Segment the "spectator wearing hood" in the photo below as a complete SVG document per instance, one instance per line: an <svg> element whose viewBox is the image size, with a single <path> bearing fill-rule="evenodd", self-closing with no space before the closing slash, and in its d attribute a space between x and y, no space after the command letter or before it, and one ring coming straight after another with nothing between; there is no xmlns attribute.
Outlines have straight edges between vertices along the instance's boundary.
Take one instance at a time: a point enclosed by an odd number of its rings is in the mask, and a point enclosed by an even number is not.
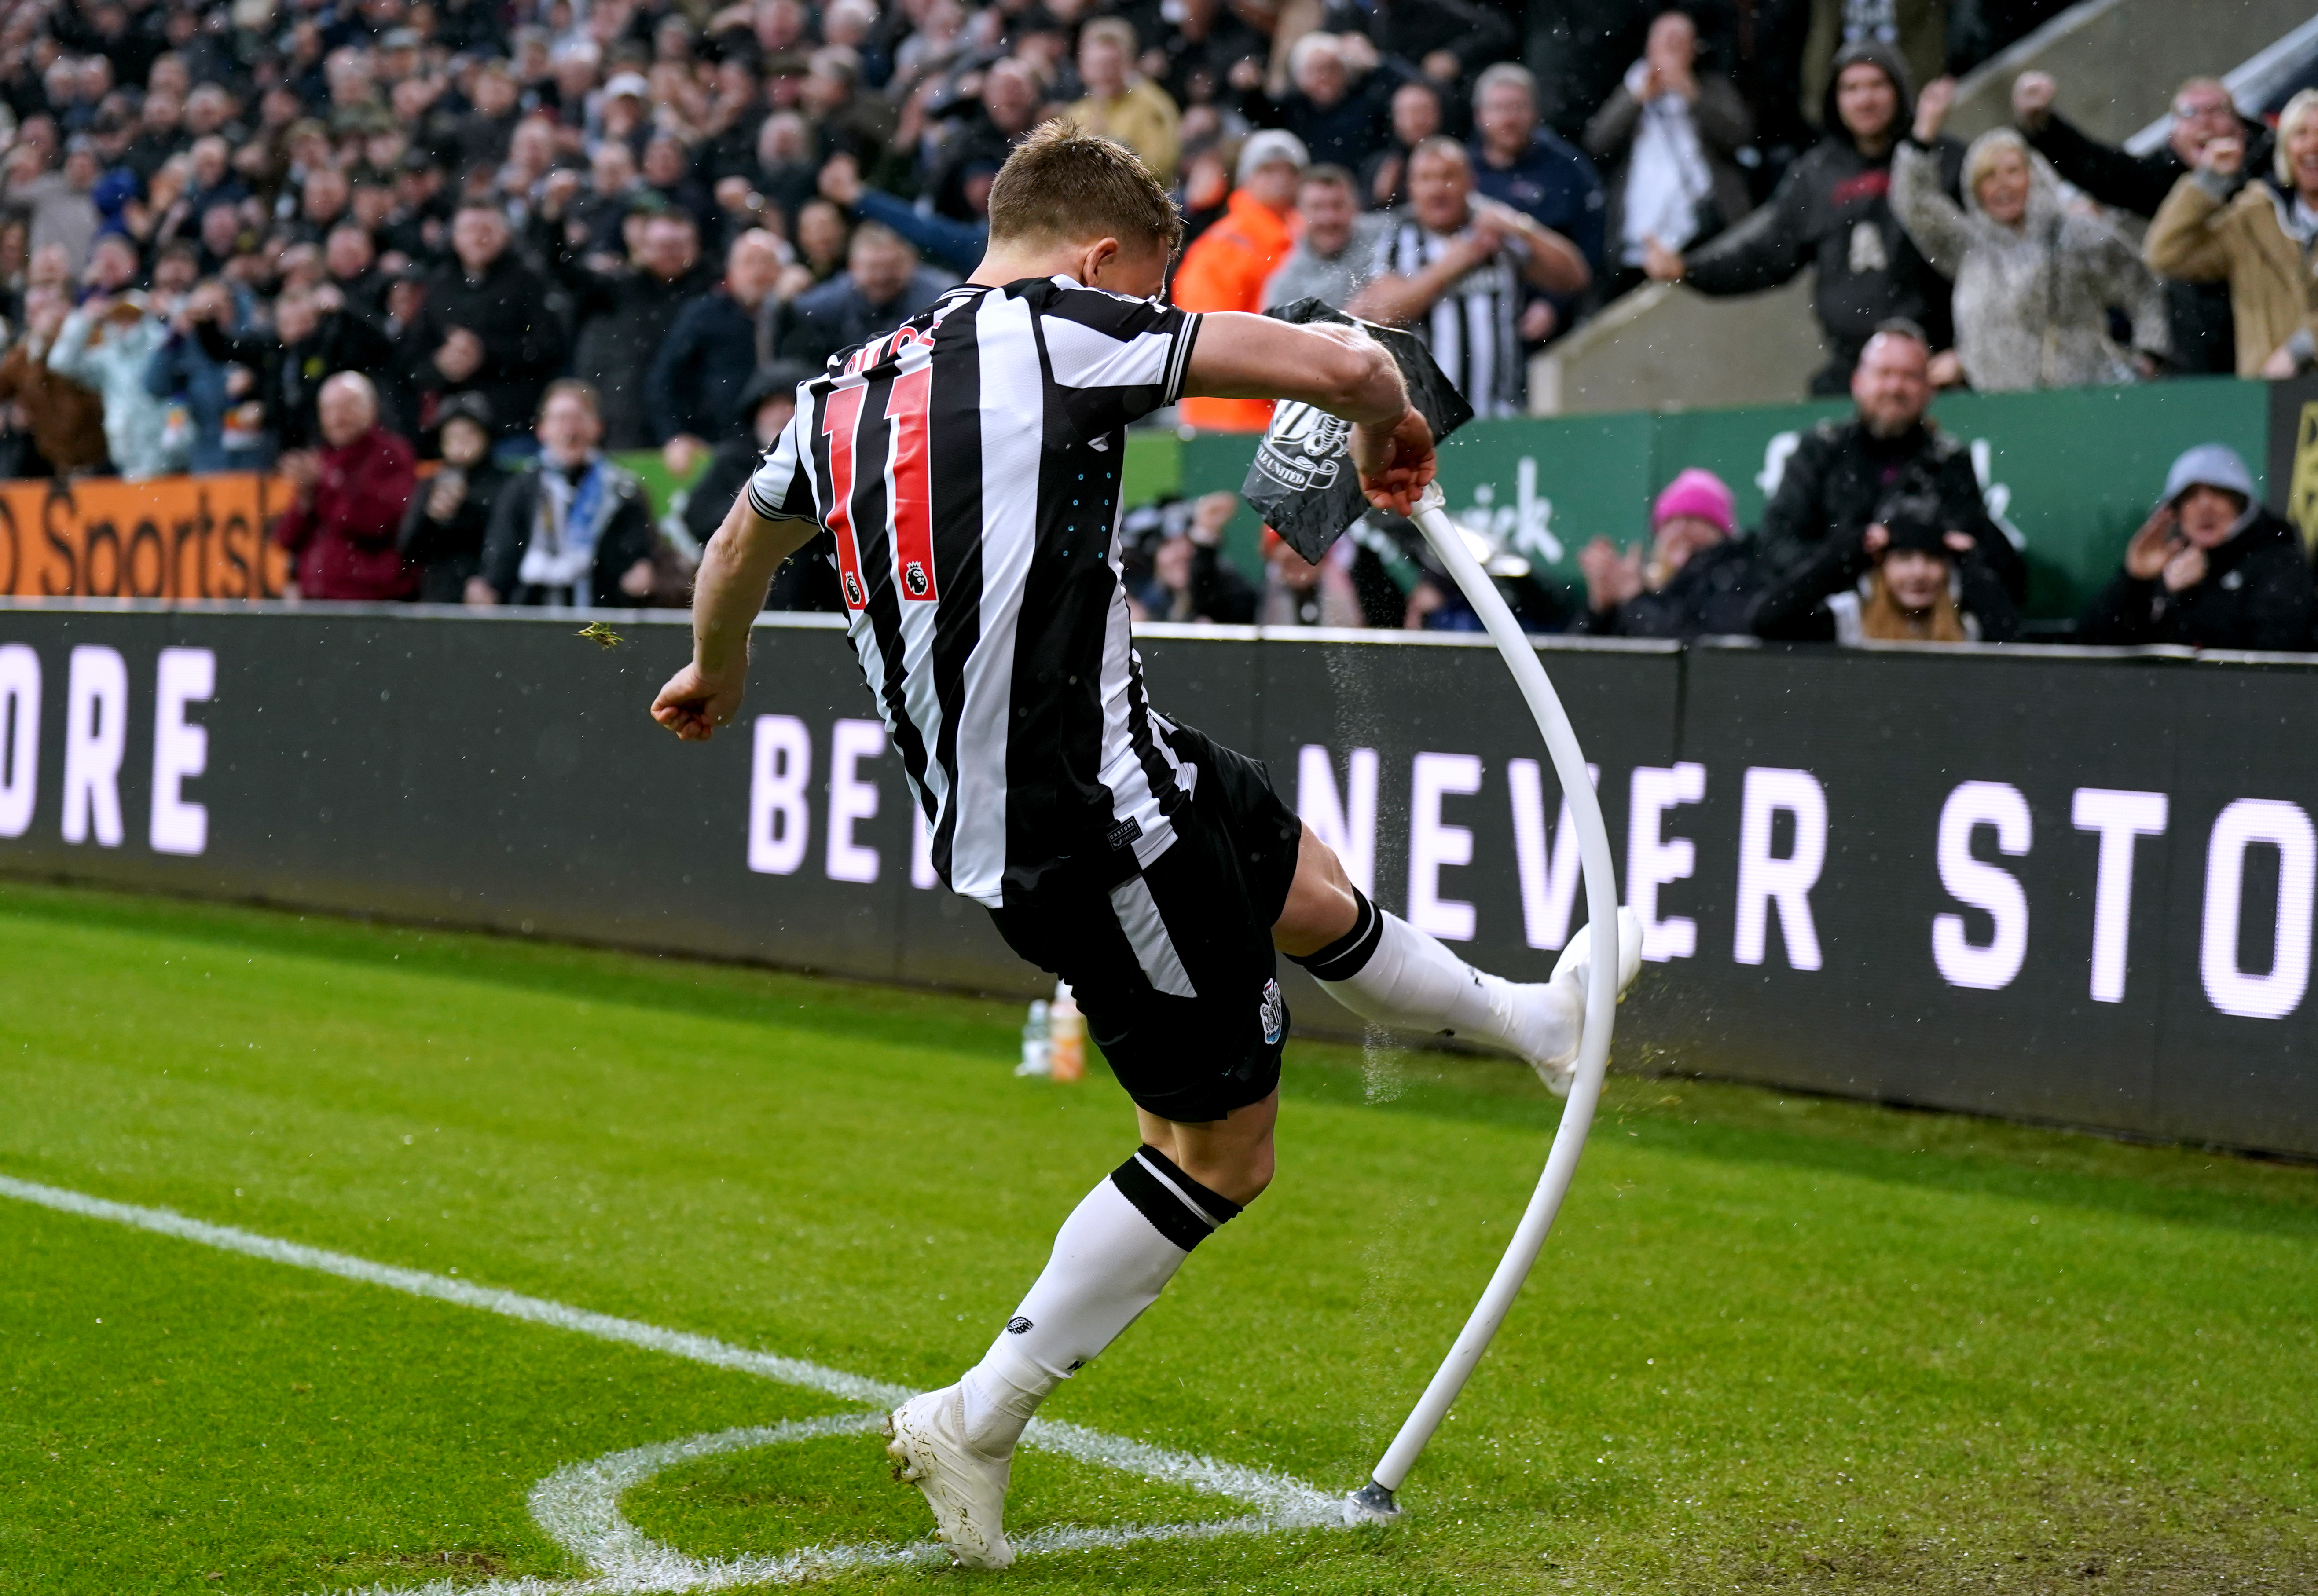
<svg viewBox="0 0 2318 1596"><path fill-rule="evenodd" d="M1172 283L1172 301L1186 311L1262 311L1265 283L1294 243L1293 216L1302 172L1308 164L1307 149L1294 134L1274 129L1252 134L1240 148L1235 183L1224 214L1186 248ZM1271 405L1266 400L1192 397L1182 400L1178 410L1184 424L1203 430L1251 432L1262 430L1269 423Z"/></svg>
<svg viewBox="0 0 2318 1596"><path fill-rule="evenodd" d="M1830 357L1810 387L1817 396L1842 393L1864 347L1880 324L1897 318L1915 322L1942 348L1949 343L1949 286L1910 241L1889 202L1892 151L1914 118L1913 96L1905 68L1895 51L1876 41L1846 45L1836 57L1824 111L1825 137L1791 166L1769 201L1739 225L1687 256L1659 244L1646 249L1645 270L1653 280L1685 282L1710 296L1749 293L1784 284L1807 267L1816 267L1814 305ZM1943 138L1933 148L1945 190L1955 191L1963 148Z"/></svg>
<svg viewBox="0 0 2318 1596"><path fill-rule="evenodd" d="M468 581L480 573L482 551L496 500L509 477L492 459L493 425L488 403L480 394L464 393L445 399L436 413L433 432L441 466L412 497L400 525L397 543L403 557L421 569L417 596L420 602L450 605L463 603Z"/></svg>
<svg viewBox="0 0 2318 1596"><path fill-rule="evenodd" d="M2318 89L2305 89L2291 97L2279 117L2270 181L2256 176L2238 186L2248 154L2243 140L2220 137L2205 145L2196 169L2179 181L2153 220L2143 243L2150 267L2165 276L2197 281L2227 281L2231 294L2239 375L2284 379L2318 365Z"/></svg>
<svg viewBox="0 0 2318 1596"><path fill-rule="evenodd" d="M1786 462L1764 513L1759 552L1773 577L1783 578L1817 558L1829 543L1854 539L1896 495L1924 495L1937 504L1940 526L1972 535L1981 560L2016 600L2025 596L2026 570L2022 556L1987 514L1970 455L1961 443L1929 421L1929 349L1919 328L1894 322L1871 337L1850 380L1856 414L1847 420L1822 422L1804 435Z"/></svg>
<svg viewBox="0 0 2318 1596"><path fill-rule="evenodd" d="M2050 167L2009 128L1982 133L1966 151L1961 206L1943 191L1932 141L1954 96L1953 79L1930 85L1919 103L1914 130L1893 159L1891 203L1918 248L1954 285L1954 358L1972 387L1983 392L2122 383L2152 376L2170 351L2167 309L2160 287L2130 243L2100 217L2066 206ZM2121 349L2110 337L2108 315L2113 307L2127 312L2133 328L2133 349Z"/></svg>
<svg viewBox="0 0 2318 1596"><path fill-rule="evenodd" d="M755 371L755 331L759 316L783 268L781 245L770 232L755 229L739 235L727 252L723 279L714 288L683 303L652 360L645 383L645 411L654 444L663 446L669 469L678 477L689 474L695 456L714 443L748 431L740 400Z"/></svg>
<svg viewBox="0 0 2318 1596"><path fill-rule="evenodd" d="M1754 138L1753 115L1729 79L1698 70L1699 38L1696 23L1683 11L1667 11L1653 20L1643 56L1586 126L1583 146L1595 161L1608 163L1606 233L1615 262L1611 292L1621 292L1640 282L1649 239L1681 252L1736 224L1752 207L1737 153Z"/></svg>
<svg viewBox="0 0 2318 1596"><path fill-rule="evenodd" d="M1651 508L1652 542L1647 560L1639 546L1621 552L1605 538L1596 537L1578 553L1589 604L1579 628L1594 635L1685 640L1710 635L1745 635L1750 632L1752 609L1763 594L1763 577L1752 549L1736 535L1734 499L1730 489L1711 471L1691 467L1679 473L1658 496Z"/></svg>
<svg viewBox="0 0 2318 1596"><path fill-rule="evenodd" d="M1945 507L1931 494L1901 494L1881 507L1873 522L1828 541L1813 559L1765 592L1752 616L1756 635L1772 641L1837 642L1849 647L1870 641L2003 642L2017 635L2019 614L2004 585L1990 569L1972 533L1946 524Z"/></svg>
<svg viewBox="0 0 2318 1596"><path fill-rule="evenodd" d="M535 430L541 447L537 466L506 484L496 498L480 573L466 585L465 602L481 608L501 604L629 608L647 603L653 588L654 530L641 484L633 475L600 453L603 428L595 392L585 381L564 378L548 385Z"/></svg>
<svg viewBox="0 0 2318 1596"><path fill-rule="evenodd" d="M2240 171L2264 171L2271 166L2273 140L2266 126L2242 119L2228 86L2214 77L2191 77L2174 93L2167 143L2144 157L2093 140L2053 109L2059 85L2048 73L2022 73L2011 87L2014 124L2063 179L2100 202L2145 220L2152 218L2180 178L2197 166L2206 146L2220 139L2238 139L2247 150ZM2168 306L2171 370L2187 374L2233 372L2236 368L2236 348L2227 282L2167 280L2161 284Z"/></svg>
<svg viewBox="0 0 2318 1596"><path fill-rule="evenodd" d="M2298 650L2309 649L2318 599L2308 559L2294 526L2260 505L2249 470L2235 452L2219 443L2186 450L2170 469L2161 501L2128 543L2120 572L2096 597L2080 622L2078 641L2089 644L2169 644L2203 649Z"/></svg>
<svg viewBox="0 0 2318 1596"><path fill-rule="evenodd" d="M48 357L52 372L96 390L102 398L105 443L115 471L126 480L139 481L168 474L182 466L182 456L167 437L167 408L150 392L145 379L153 357L167 340L167 322L149 311L144 295L133 292L119 298L99 297L86 301L66 318Z"/></svg>
<svg viewBox="0 0 2318 1596"><path fill-rule="evenodd" d="M817 373L801 363L782 360L759 368L747 383L734 408L734 431L717 445L705 470L687 489L681 514L687 530L696 543L706 545L767 451L772 447L795 413L797 387ZM782 564L773 579L764 606L767 610L839 613L843 608L827 533L822 533Z"/></svg>
<svg viewBox="0 0 2318 1596"><path fill-rule="evenodd" d="M349 602L387 602L410 599L418 589L418 569L402 557L397 536L416 486L415 456L409 443L381 426L375 389L360 372L341 372L322 384L319 406L321 448L291 452L280 461L280 470L296 487L297 499L274 524L274 540L291 552L296 593L306 599Z"/></svg>

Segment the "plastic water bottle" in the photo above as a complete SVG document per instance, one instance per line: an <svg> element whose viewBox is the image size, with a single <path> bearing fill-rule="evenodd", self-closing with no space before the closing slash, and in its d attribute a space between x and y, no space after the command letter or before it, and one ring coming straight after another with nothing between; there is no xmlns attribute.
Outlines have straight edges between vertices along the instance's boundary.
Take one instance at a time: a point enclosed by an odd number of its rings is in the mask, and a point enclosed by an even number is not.
<svg viewBox="0 0 2318 1596"><path fill-rule="evenodd" d="M1069 984L1058 982L1050 1012L1049 1075L1056 1081L1070 1082L1080 1080L1084 1073L1084 1022Z"/></svg>
<svg viewBox="0 0 2318 1596"><path fill-rule="evenodd" d="M1017 1076L1047 1076L1050 1069L1050 1005L1047 1000L1035 1000L1029 1004L1027 1021L1023 1028L1021 1058L1014 1071Z"/></svg>

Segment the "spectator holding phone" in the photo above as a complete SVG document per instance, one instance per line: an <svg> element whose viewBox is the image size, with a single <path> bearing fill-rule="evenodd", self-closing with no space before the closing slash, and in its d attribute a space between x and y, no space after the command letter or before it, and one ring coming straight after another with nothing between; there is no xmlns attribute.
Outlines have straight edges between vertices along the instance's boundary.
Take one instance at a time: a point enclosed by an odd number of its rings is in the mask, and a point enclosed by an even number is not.
<svg viewBox="0 0 2318 1596"><path fill-rule="evenodd" d="M2196 446L2177 458L2168 473L2163 499L2128 543L2120 572L2096 597L2080 623L2079 641L2091 644L2170 644L2205 649L2299 650L2308 649L2318 597L2311 568L2294 526L2260 505L2249 470L2234 451L2218 443Z"/></svg>

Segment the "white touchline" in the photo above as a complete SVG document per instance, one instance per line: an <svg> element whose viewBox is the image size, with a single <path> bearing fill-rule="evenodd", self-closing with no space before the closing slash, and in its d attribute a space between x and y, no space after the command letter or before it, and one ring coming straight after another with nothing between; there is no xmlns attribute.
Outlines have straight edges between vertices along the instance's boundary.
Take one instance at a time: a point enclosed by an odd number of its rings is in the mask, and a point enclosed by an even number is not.
<svg viewBox="0 0 2318 1596"><path fill-rule="evenodd" d="M629 1592L724 1590L741 1585L795 1583L848 1568L941 1560L939 1546L813 1547L770 1557L700 1561L650 1540L618 1514L618 1494L664 1468L705 1456L871 1430L914 1389L697 1335L193 1219L167 1209L122 1203L0 1175L0 1196L66 1213L122 1224L217 1249L752 1375L880 1410L693 1437L621 1452L561 1470L533 1489L529 1505L544 1530L590 1568L580 1580L521 1579L374 1589L403 1596L457 1592L472 1596L623 1596ZM1293 1476L1156 1447L1056 1421L1033 1420L1022 1437L1025 1445L1242 1502L1256 1511L1253 1516L1202 1522L1043 1530L1015 1539L1024 1553L1117 1547L1138 1541L1343 1527L1338 1501Z"/></svg>

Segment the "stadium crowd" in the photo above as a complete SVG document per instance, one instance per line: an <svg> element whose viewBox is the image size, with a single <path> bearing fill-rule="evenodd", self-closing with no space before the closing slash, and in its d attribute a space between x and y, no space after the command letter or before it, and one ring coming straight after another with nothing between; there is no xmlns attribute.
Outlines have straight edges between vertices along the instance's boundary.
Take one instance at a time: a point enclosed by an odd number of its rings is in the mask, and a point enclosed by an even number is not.
<svg viewBox="0 0 2318 1596"><path fill-rule="evenodd" d="M1841 1L1834 41L1807 0L1598 0L1553 8L1441 0L16 0L0 8L0 477L279 470L298 497L277 527L305 597L476 603L683 604L696 546L827 356L919 310L979 257L990 183L1015 139L1056 116L1127 143L1176 191L1190 236L1169 291L1189 309L1259 309L1308 297L1416 330L1481 415L1521 413L1530 354L1647 281L1745 294L1812 271L1828 362L1813 390L1854 396L1858 414L1806 437L1755 533L1741 533L1722 483L1685 471L1654 506L1649 547L1586 549L1582 595L1526 584L1527 622L1605 633L2006 639L2018 632L2024 561L1982 507L1969 463L1925 414L1933 393L2143 381L2179 371L2282 377L2318 367L2318 93L2295 96L2272 133L2211 79L2181 86L2164 148L2139 157L2087 137L2044 74L2017 79L2011 126L1963 146L1944 134L1956 77L2059 9L2055 0ZM2086 639L2301 648L2315 605L2298 538L2259 507L2242 462L2194 450L2081 629ZM1424 571L1405 528L1370 527L1316 569L1272 540L1258 578L1221 552L1232 502L1143 507L1128 525L1129 591L1144 615L1338 625L1469 625L1454 589ZM648 448L694 490L659 520L620 453ZM1189 399L1176 419L1199 429L1260 429L1262 403ZM835 585L817 561L793 561L772 602L833 608Z"/></svg>

